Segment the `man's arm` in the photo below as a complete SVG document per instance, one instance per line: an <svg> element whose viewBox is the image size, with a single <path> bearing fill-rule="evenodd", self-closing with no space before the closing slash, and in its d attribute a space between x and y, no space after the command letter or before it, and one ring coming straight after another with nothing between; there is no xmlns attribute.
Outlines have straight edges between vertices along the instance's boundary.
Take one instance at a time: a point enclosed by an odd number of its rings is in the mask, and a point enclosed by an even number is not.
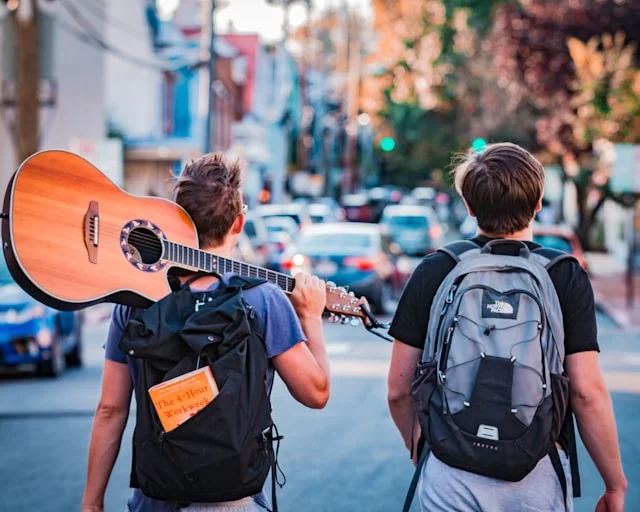
<svg viewBox="0 0 640 512"><path fill-rule="evenodd" d="M408 450L414 449L410 456L415 460L415 448L419 430L416 426L416 419L411 392L411 387L417 365L422 355L422 350L404 343L398 340L394 340L388 379L388 402L391 415L393 420L401 435Z"/></svg>
<svg viewBox="0 0 640 512"><path fill-rule="evenodd" d="M108 482L119 451L122 437L128 419L132 390L132 383L127 364L106 360L103 373L101 395L97 408L92 429L89 447L87 479L82 502L82 512L102 512L104 508L104 497Z"/></svg>
<svg viewBox="0 0 640 512"><path fill-rule="evenodd" d="M324 408L329 398L330 390L330 378L329 361L325 347L322 319L326 298L325 283L317 278L299 272L296 276L296 282L291 299L307 339L302 343L298 343L283 353L273 358L274 367L285 383L293 397L306 406L319 409Z"/></svg>
<svg viewBox="0 0 640 512"><path fill-rule="evenodd" d="M606 387L598 359L598 354L595 350L567 355L565 362L565 369L570 380L570 397L573 410L575 414L580 435L588 451L605 483L607 494L613 495L612 500L621 507L610 507L597 510L623 510L624 496L627 486L627 481L622 467L616 427L612 404L609 393ZM605 498L608 504L609 499Z"/></svg>

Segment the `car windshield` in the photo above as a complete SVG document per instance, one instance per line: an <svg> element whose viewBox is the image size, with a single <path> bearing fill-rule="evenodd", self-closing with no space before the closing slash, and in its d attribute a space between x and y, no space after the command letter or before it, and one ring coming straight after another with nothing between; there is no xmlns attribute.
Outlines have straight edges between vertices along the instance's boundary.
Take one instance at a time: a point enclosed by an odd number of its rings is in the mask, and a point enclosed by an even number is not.
<svg viewBox="0 0 640 512"><path fill-rule="evenodd" d="M572 247L569 241L565 238L557 236L551 235L534 235L533 241L543 246L544 247L559 250L570 253L572 252Z"/></svg>
<svg viewBox="0 0 640 512"><path fill-rule="evenodd" d="M394 215L387 217L385 223L391 226L397 227L416 228L428 228L428 222L426 217L417 215Z"/></svg>
<svg viewBox="0 0 640 512"><path fill-rule="evenodd" d="M0 257L0 285L4 285L13 283L14 281L9 271L3 254Z"/></svg>
<svg viewBox="0 0 640 512"><path fill-rule="evenodd" d="M329 252L334 248L339 251L349 248L351 249L358 248L371 248L374 243L373 236L365 233L347 233L327 232L325 233L303 233L298 241L298 247L304 250L320 250Z"/></svg>

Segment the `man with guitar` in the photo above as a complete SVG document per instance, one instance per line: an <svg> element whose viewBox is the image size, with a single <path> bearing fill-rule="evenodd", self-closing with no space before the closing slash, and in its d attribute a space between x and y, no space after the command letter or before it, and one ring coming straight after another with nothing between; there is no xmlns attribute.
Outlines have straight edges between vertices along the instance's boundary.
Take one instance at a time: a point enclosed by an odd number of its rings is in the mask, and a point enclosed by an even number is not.
<svg viewBox="0 0 640 512"><path fill-rule="evenodd" d="M330 384L329 363L326 351L321 317L326 303L325 283L316 277L301 273L295 276L295 286L289 300L277 286L268 283L245 291L245 298L258 314L264 329L264 340L269 361L266 386L270 390L276 370L284 381L293 397L307 407L322 409L328 401ZM92 430L89 450L87 479L82 502L82 512L100 512L104 510L104 497L110 475L117 457L128 416L135 377L140 368L140 361L129 357L119 350L118 343L133 308L125 306L115 306L106 344L106 355L101 392ZM241 169L238 163L228 163L221 154L208 154L187 164L176 183L176 202L188 212L197 227L200 248L223 257L230 257L245 223L241 189ZM218 510L251 511L270 510L270 505L264 493L227 503L182 505L147 498L139 489L134 489L126 510L138 512L160 512L180 510ZM204 276L191 285L192 290L212 290L218 284L214 276ZM184 282L190 277L181 275L179 279Z"/></svg>

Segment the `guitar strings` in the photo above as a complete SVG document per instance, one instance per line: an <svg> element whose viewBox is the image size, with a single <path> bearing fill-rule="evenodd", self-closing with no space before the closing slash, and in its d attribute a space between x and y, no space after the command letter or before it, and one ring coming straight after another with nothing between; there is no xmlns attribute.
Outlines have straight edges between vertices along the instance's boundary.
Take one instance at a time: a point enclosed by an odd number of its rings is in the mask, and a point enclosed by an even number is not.
<svg viewBox="0 0 640 512"><path fill-rule="evenodd" d="M230 262L232 271L242 272L242 266L247 267L247 273L255 272L257 276L262 272L267 278L271 277L276 279L277 284L287 290L291 289L294 282L294 278L282 273L262 268L251 264L238 261L228 258L222 258L223 262L225 260ZM129 241L138 249L144 249L158 253L162 256L163 242L174 243L159 237L143 228L132 231L129 236ZM199 249L194 248L175 243L178 248L183 248L195 251L199 251ZM284 287L281 282L284 281Z"/></svg>

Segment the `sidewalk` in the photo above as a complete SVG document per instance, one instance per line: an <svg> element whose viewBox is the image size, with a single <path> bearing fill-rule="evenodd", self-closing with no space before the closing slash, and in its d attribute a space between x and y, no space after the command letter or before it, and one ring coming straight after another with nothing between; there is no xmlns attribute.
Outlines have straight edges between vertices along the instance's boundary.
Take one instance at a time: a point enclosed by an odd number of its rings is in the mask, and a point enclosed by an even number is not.
<svg viewBox="0 0 640 512"><path fill-rule="evenodd" d="M597 253L587 253L586 257L590 270L590 278L594 291L597 307L623 328L640 328L640 275L634 275L634 303L630 309L627 304L627 290L625 268L613 255Z"/></svg>

